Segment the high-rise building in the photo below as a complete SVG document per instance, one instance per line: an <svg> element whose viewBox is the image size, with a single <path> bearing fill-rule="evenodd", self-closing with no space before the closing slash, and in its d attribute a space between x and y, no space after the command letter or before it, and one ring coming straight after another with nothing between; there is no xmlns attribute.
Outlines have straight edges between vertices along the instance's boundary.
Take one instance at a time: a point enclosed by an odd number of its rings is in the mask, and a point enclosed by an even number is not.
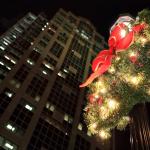
<svg viewBox="0 0 150 150"><path fill-rule="evenodd" d="M42 14L37 16L31 13L29 13L15 24L14 26L1 36L0 41L0 122L0 145L1 149L12 150L104 150L110 149L109 141L105 141L105 143L99 139L95 139L87 129L83 117L83 111L86 101L86 93L85 89L80 89L79 84L86 78L90 71L90 67L91 61L101 49L107 46L102 36L96 32L96 30L92 24L86 19L76 16L70 12L60 9L50 21Z"/></svg>

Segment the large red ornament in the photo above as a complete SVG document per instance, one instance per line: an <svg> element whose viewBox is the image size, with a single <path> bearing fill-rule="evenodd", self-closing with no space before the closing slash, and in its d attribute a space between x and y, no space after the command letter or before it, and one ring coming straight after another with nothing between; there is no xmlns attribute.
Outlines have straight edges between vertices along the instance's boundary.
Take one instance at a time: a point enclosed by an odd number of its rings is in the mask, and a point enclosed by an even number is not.
<svg viewBox="0 0 150 150"><path fill-rule="evenodd" d="M90 76L86 81L86 82L80 85L80 87L84 87L88 85L96 78L101 75L108 70L108 69L111 65L111 62L116 53L121 51L125 51L131 45L134 40L134 34L140 32L143 28L144 30L145 24L140 24L132 27L132 28L127 25L127 22L122 22L113 27L113 28L110 34L110 36L108 42L109 48L108 50L104 50L100 52L99 53L95 59L93 60L92 65L92 69L93 73ZM135 60L135 58L130 59L134 62ZM129 25L129 22L128 23Z"/></svg>

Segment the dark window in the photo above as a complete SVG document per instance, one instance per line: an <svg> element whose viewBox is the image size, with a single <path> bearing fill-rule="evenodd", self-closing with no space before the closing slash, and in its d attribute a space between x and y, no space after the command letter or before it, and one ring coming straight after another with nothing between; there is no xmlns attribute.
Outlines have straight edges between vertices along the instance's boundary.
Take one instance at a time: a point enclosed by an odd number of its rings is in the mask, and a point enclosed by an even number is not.
<svg viewBox="0 0 150 150"><path fill-rule="evenodd" d="M40 40L39 43L40 46L44 48L47 46L47 42L46 44L43 40Z"/></svg>
<svg viewBox="0 0 150 150"><path fill-rule="evenodd" d="M22 65L15 75L14 78L15 79L21 83L25 80L30 70L30 68L25 65Z"/></svg>
<svg viewBox="0 0 150 150"><path fill-rule="evenodd" d="M77 134L76 139L74 150L90 150L90 143L84 139L84 138L79 135L78 136Z"/></svg>
<svg viewBox="0 0 150 150"><path fill-rule="evenodd" d="M55 56L59 57L61 54L63 50L63 46L62 46L56 42L55 41L50 50L51 54L52 52Z"/></svg>
<svg viewBox="0 0 150 150"><path fill-rule="evenodd" d="M69 138L66 134L56 128L52 125L51 125L47 122L44 120L40 118L36 127L34 131L31 139L27 148L27 150L31 150L29 149L36 150L42 150L43 147L43 150L44 150L44 148L48 150L48 149L51 150L66 150L68 146Z"/></svg>
<svg viewBox="0 0 150 150"><path fill-rule="evenodd" d="M68 35L64 32L60 32L57 38L58 40L65 44L66 44L66 43L68 39Z"/></svg>
<svg viewBox="0 0 150 150"><path fill-rule="evenodd" d="M40 53L36 51L32 51L29 56L29 58L35 62L37 62L38 58L40 57Z"/></svg>
<svg viewBox="0 0 150 150"><path fill-rule="evenodd" d="M12 125L13 125L18 128L17 129L17 130L23 132L26 130L30 122L33 115L33 111L30 110L26 108L25 103L21 103L23 102L22 100L20 104L18 104L11 116L9 120L10 123L11 121Z"/></svg>
<svg viewBox="0 0 150 150"><path fill-rule="evenodd" d="M37 75L34 77L33 78L26 91L26 93L30 94L34 99L36 96L42 96L43 93L47 85L48 81L49 80L45 79L42 77L38 75Z"/></svg>

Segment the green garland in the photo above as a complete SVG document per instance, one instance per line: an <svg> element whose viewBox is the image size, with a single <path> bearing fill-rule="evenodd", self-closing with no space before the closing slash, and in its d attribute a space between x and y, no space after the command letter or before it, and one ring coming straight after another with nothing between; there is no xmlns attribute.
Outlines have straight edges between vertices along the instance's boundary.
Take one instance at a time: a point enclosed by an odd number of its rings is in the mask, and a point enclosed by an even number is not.
<svg viewBox="0 0 150 150"><path fill-rule="evenodd" d="M135 42L126 51L117 53L117 57L113 61L111 66L107 73L97 79L95 79L93 83L89 86L89 95L93 95L97 93L98 97L102 96L103 100L102 104L99 104L96 99L93 103L88 102L86 107L84 116L89 130L92 134L96 134L104 138L110 138L110 131L116 127L120 130L123 130L130 121L130 118L128 117L129 113L135 104L139 103L150 102L150 10L144 10L138 13L139 20L133 24L137 24L145 22L148 26L141 32L135 36ZM133 52L138 54L138 65L131 62L128 56ZM111 102L107 99L114 99L116 100ZM103 86L105 89L102 90ZM143 37L144 39L146 41L143 41ZM107 91L104 90L107 89Z"/></svg>

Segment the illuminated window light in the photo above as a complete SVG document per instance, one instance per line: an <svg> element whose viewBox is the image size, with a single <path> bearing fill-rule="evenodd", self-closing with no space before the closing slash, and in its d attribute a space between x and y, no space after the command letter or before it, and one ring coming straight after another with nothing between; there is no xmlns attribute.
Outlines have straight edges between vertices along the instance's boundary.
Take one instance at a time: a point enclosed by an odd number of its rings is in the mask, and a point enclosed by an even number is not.
<svg viewBox="0 0 150 150"><path fill-rule="evenodd" d="M46 103L46 108L49 109L50 105L49 103Z"/></svg>
<svg viewBox="0 0 150 150"><path fill-rule="evenodd" d="M9 130L13 131L14 133L15 129L16 128L11 125L11 124L7 124L6 128Z"/></svg>
<svg viewBox="0 0 150 150"><path fill-rule="evenodd" d="M16 61L15 61L11 59L10 61L14 64L16 64Z"/></svg>
<svg viewBox="0 0 150 150"><path fill-rule="evenodd" d="M10 99L13 95L13 93L9 92L5 92L5 93Z"/></svg>
<svg viewBox="0 0 150 150"><path fill-rule="evenodd" d="M5 41L2 42L7 46L9 44Z"/></svg>
<svg viewBox="0 0 150 150"><path fill-rule="evenodd" d="M38 102L40 101L40 96L37 95L35 98L35 101Z"/></svg>
<svg viewBox="0 0 150 150"><path fill-rule="evenodd" d="M0 61L0 64L3 65L4 65L4 63Z"/></svg>
<svg viewBox="0 0 150 150"><path fill-rule="evenodd" d="M9 70L10 70L12 69L8 66L5 67Z"/></svg>
<svg viewBox="0 0 150 150"><path fill-rule="evenodd" d="M67 73L68 73L68 70L64 69L62 70Z"/></svg>
<svg viewBox="0 0 150 150"><path fill-rule="evenodd" d="M29 65L34 65L34 62L29 59L27 59L27 63L31 64Z"/></svg>
<svg viewBox="0 0 150 150"><path fill-rule="evenodd" d="M11 35L16 39L17 37L15 35Z"/></svg>
<svg viewBox="0 0 150 150"><path fill-rule="evenodd" d="M42 31L44 31L44 28L42 28Z"/></svg>
<svg viewBox="0 0 150 150"><path fill-rule="evenodd" d="M69 117L66 113L64 116L64 120L68 122L69 121Z"/></svg>
<svg viewBox="0 0 150 150"><path fill-rule="evenodd" d="M45 23L48 25L49 25L49 22Z"/></svg>
<svg viewBox="0 0 150 150"><path fill-rule="evenodd" d="M49 110L53 112L55 109L55 108L52 104L49 109L51 109Z"/></svg>
<svg viewBox="0 0 150 150"><path fill-rule="evenodd" d="M43 26L46 28L46 25Z"/></svg>
<svg viewBox="0 0 150 150"><path fill-rule="evenodd" d="M5 148L6 147L12 150L14 147L10 144L6 142L5 144Z"/></svg>
<svg viewBox="0 0 150 150"><path fill-rule="evenodd" d="M82 124L80 122L78 125L78 129L81 130L82 130Z"/></svg>
<svg viewBox="0 0 150 150"><path fill-rule="evenodd" d="M4 38L5 42L11 44L11 43L8 39Z"/></svg>
<svg viewBox="0 0 150 150"><path fill-rule="evenodd" d="M1 51L2 50L4 50L6 49L2 46L0 46Z"/></svg>
<svg viewBox="0 0 150 150"><path fill-rule="evenodd" d="M28 109L30 111L34 110L32 109L34 108L30 106L27 104L26 103L25 108Z"/></svg>
<svg viewBox="0 0 150 150"><path fill-rule="evenodd" d="M47 72L44 70L41 72L46 75L47 75Z"/></svg>
<svg viewBox="0 0 150 150"><path fill-rule="evenodd" d="M59 72L58 75L59 76L65 79L66 77L66 75L61 72Z"/></svg>
<svg viewBox="0 0 150 150"><path fill-rule="evenodd" d="M11 60L10 59L8 56L4 55L4 56L7 60Z"/></svg>
<svg viewBox="0 0 150 150"><path fill-rule="evenodd" d="M52 65L48 63L44 63L44 66L49 69L54 70L54 66L52 66Z"/></svg>

